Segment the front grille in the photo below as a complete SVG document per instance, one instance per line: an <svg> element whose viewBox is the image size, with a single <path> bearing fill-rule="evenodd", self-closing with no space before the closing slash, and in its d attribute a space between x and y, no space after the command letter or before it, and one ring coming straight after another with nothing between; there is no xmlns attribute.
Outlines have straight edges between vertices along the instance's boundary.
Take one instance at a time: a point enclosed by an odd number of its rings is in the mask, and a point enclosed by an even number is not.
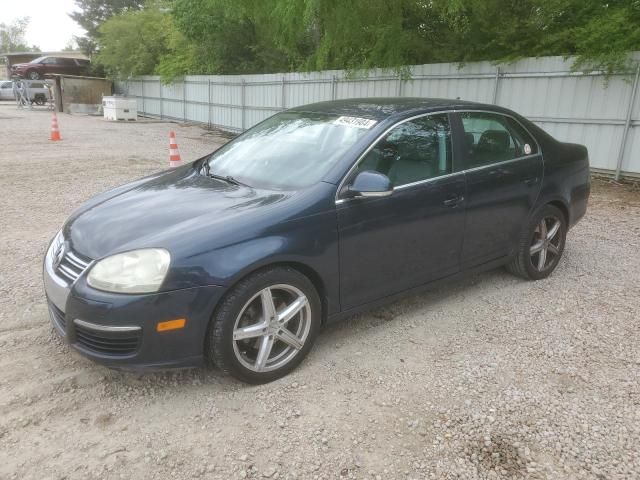
<svg viewBox="0 0 640 480"><path fill-rule="evenodd" d="M64 255L60 263L55 270L58 275L67 280L74 282L86 269L90 263L91 260L69 250Z"/></svg>
<svg viewBox="0 0 640 480"><path fill-rule="evenodd" d="M87 328L75 322L75 329L76 343L90 351L102 354L113 355L128 355L133 353L138 349L141 338L141 330L124 332L112 331L108 332Z"/></svg>
<svg viewBox="0 0 640 480"><path fill-rule="evenodd" d="M50 314L53 320L62 331L66 331L66 323L65 314L51 302L48 302L49 310L50 310Z"/></svg>

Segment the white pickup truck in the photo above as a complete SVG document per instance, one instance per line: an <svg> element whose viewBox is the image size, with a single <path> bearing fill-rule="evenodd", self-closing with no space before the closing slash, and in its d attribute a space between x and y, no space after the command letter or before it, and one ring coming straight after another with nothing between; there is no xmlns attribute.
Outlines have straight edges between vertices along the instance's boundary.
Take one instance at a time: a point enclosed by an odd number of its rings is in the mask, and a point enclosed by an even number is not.
<svg viewBox="0 0 640 480"><path fill-rule="evenodd" d="M0 81L0 100L14 100L13 86L13 82L11 81Z"/></svg>
<svg viewBox="0 0 640 480"><path fill-rule="evenodd" d="M0 99L5 100L16 100L20 101L24 104L28 104L45 105L47 101L52 97L48 86L50 83L43 80L38 81L24 80L17 80L15 81L6 81L0 82Z"/></svg>

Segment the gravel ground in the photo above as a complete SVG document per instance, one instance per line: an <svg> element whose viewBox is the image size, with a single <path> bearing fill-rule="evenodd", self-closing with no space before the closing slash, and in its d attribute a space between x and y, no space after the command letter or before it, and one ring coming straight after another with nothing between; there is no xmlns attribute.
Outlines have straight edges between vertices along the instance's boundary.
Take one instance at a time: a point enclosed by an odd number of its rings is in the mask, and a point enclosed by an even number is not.
<svg viewBox="0 0 640 480"><path fill-rule="evenodd" d="M92 363L60 343L50 328L41 285L41 261L46 244L72 210L92 194L167 166L167 131L175 129L183 158L190 161L220 145L224 139L198 127L156 122L108 123L99 118L59 116L63 142L48 142L50 115L46 112L22 112L9 103L0 107L0 120L5 140L0 156L0 188L5 199L0 240L0 479L91 479L242 478L319 479L342 478L376 479L469 478L627 479L640 477L640 191L595 180L588 216L569 234L564 259L550 279L533 283L520 280L500 270L478 275L325 328L309 358L288 377L264 386L245 386L208 369L138 375L113 371Z"/></svg>

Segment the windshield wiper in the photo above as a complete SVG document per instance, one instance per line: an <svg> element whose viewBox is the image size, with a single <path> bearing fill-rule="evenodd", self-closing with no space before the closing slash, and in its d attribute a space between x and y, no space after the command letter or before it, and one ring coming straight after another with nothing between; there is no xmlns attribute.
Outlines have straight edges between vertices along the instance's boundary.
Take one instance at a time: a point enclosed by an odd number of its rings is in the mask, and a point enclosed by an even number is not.
<svg viewBox="0 0 640 480"><path fill-rule="evenodd" d="M245 186L251 188L250 186L245 183L241 182L233 177L229 175L225 176L215 174L210 171L210 166L208 161L203 162L203 167L205 175L211 178L222 180L234 185L239 186Z"/></svg>

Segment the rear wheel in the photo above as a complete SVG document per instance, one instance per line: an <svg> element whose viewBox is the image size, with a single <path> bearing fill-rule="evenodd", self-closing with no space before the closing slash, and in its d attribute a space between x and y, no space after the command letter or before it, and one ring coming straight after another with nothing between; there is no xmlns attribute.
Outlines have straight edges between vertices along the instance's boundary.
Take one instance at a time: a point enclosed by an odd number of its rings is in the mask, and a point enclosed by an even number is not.
<svg viewBox="0 0 640 480"><path fill-rule="evenodd" d="M213 316L207 344L207 357L224 372L248 383L266 383L286 375L300 363L310 350L320 327L321 319L321 304L317 293L311 281L299 272L289 267L274 267L255 273L238 283L222 301Z"/></svg>
<svg viewBox="0 0 640 480"><path fill-rule="evenodd" d="M516 256L507 267L510 272L527 279L536 280L545 278L551 274L558 264L564 250L567 230L567 222L563 212L553 205L544 205L533 216L519 243L519 248Z"/></svg>

